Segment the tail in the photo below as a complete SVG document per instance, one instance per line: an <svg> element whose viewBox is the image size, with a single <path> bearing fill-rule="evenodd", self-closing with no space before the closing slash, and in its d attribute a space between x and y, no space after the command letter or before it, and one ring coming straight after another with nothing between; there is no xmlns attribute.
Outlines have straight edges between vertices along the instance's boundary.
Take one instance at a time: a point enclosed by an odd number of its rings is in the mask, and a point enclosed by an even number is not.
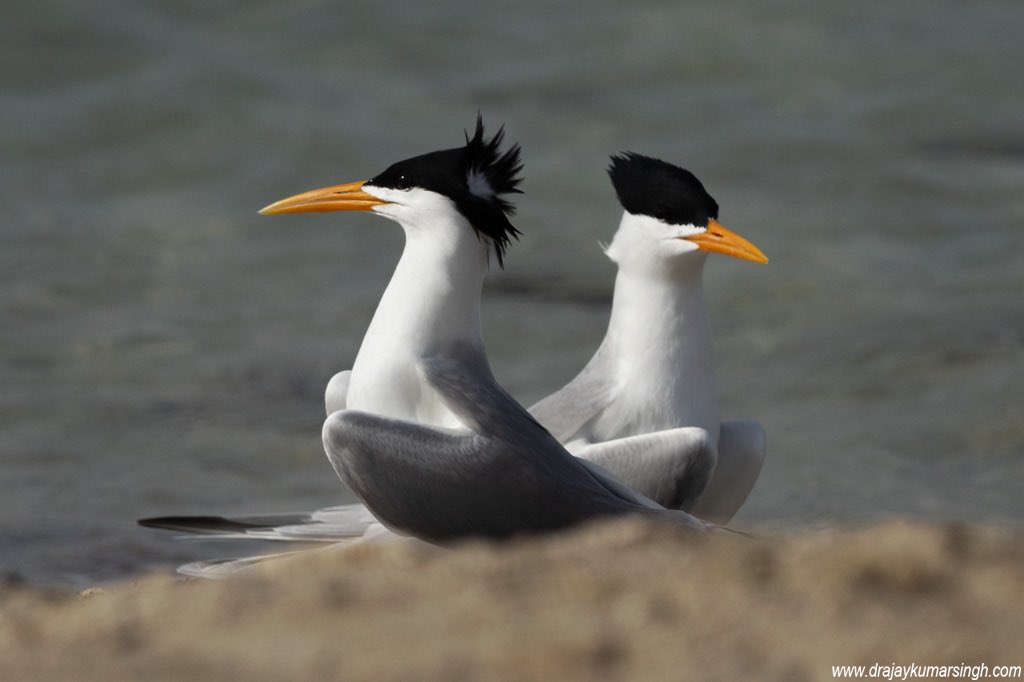
<svg viewBox="0 0 1024 682"><path fill-rule="evenodd" d="M251 556L234 559L220 559L197 561L184 564L177 568L177 573L190 577L206 579L222 579L236 575L248 569L266 562L301 553L305 550L295 551Z"/></svg>
<svg viewBox="0 0 1024 682"><path fill-rule="evenodd" d="M321 509L310 513L298 513L227 517L206 515L153 517L137 520L140 526L170 530L189 535L198 535L210 539L236 539L311 542L332 542L361 536L378 523L371 513L361 504L354 504Z"/></svg>
<svg viewBox="0 0 1024 682"><path fill-rule="evenodd" d="M273 514L230 517L208 515L152 517L138 520L140 526L176 531L186 537L201 539L225 539L252 540L325 545L329 547L380 537L389 533L362 504L352 504L321 509L308 513ZM178 568L178 572L186 576L210 579L218 579L235 575L257 565L308 550L308 548L298 550L255 555L238 558L204 560L187 563Z"/></svg>

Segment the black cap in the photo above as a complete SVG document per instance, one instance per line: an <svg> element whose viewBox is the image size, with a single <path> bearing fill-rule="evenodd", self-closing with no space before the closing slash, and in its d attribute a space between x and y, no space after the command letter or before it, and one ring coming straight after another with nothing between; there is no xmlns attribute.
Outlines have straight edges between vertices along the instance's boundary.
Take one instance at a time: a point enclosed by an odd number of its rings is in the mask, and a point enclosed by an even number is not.
<svg viewBox="0 0 1024 682"><path fill-rule="evenodd" d="M682 168L660 160L631 152L625 152L619 155L612 155L608 172L620 202L624 209L632 214L649 216L674 225L690 225L706 227L710 219L718 219L718 205L692 173Z"/></svg>

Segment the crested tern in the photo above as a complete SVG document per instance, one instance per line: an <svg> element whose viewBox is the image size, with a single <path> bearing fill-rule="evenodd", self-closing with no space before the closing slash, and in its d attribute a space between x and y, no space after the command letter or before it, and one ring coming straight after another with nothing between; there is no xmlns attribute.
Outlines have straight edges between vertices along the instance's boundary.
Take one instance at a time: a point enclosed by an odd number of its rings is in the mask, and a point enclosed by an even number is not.
<svg viewBox="0 0 1024 682"><path fill-rule="evenodd" d="M703 293L702 276L708 254L719 253L764 264L768 260L756 246L718 223L718 205L694 174L673 164L631 152L613 156L608 172L624 213L606 254L618 267L607 333L591 360L569 384L532 407L530 412L577 456L598 463L621 482L667 507L684 509L714 523L727 523L745 501L757 479L767 450L764 428L754 421L720 421L710 321Z"/></svg>

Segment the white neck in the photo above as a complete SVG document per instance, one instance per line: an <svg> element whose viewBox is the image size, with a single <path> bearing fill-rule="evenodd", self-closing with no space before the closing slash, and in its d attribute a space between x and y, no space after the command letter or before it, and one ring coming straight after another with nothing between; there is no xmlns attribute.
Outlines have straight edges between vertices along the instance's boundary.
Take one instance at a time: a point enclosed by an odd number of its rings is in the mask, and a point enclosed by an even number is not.
<svg viewBox="0 0 1024 682"><path fill-rule="evenodd" d="M706 429L717 439L719 424L719 409L713 358L711 326L703 295L702 276L706 255L697 252L680 255L658 267L637 267L635 263L621 263L616 280L609 328L600 351L606 370L613 374L616 385L616 401L594 427L605 432L591 436L601 440L636 433L686 426L698 426Z"/></svg>
<svg viewBox="0 0 1024 682"><path fill-rule="evenodd" d="M441 401L434 390L424 382L415 366L420 358L454 341L467 342L483 349L480 310L481 288L487 265L487 248L460 214L453 211L439 219L451 222L446 225L431 225L430 230L405 226L406 242L402 255L372 319L354 363L347 396L347 407L439 426L458 426L459 422Z"/></svg>

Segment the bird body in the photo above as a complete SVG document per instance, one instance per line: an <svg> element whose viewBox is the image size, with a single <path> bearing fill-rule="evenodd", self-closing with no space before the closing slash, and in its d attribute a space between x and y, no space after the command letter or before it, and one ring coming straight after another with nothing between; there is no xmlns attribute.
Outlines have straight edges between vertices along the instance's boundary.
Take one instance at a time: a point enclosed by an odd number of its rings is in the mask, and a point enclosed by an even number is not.
<svg viewBox="0 0 1024 682"><path fill-rule="evenodd" d="M487 249L459 213L435 211L434 233L444 239L433 238L431 233L407 228L405 248L368 328L355 359L348 381L345 407L435 426L456 427L462 425L417 369L418 359L447 344L460 340L476 348L483 348L480 317L480 289L487 265Z"/></svg>
<svg viewBox="0 0 1024 682"><path fill-rule="evenodd" d="M569 445L578 446L683 426L704 428L716 442L719 413L712 349L711 327L703 295L700 274L705 256L696 253L693 258L669 272L654 272L622 264L616 278L612 310L606 335L593 360L594 367L585 371L602 373L608 386L607 405L566 438ZM635 228L636 217L626 214L618 233ZM614 253L614 241L608 253Z"/></svg>

